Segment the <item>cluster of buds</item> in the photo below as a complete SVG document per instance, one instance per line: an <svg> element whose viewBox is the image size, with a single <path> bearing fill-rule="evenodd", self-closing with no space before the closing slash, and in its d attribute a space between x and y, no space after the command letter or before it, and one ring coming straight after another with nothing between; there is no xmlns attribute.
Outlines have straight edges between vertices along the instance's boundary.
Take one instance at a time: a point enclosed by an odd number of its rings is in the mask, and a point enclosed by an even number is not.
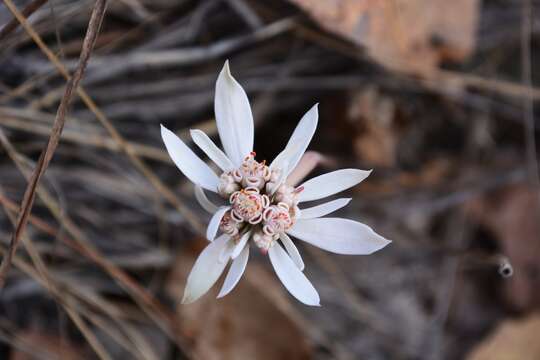
<svg viewBox="0 0 540 360"><path fill-rule="evenodd" d="M263 212L270 204L270 198L265 194L261 194L258 188L252 186L236 191L230 196L229 201L232 205L231 216L235 221L240 222L245 221L253 225L260 223L263 218Z"/></svg>
<svg viewBox="0 0 540 360"><path fill-rule="evenodd" d="M239 168L222 174L218 188L218 193L229 201L231 208L222 219L220 225L221 231L229 235L237 241L248 231L252 231L252 238L255 244L264 252L274 245L280 234L285 232L294 224L298 210L298 195L301 190L283 183L281 170L269 168L264 161L260 163L255 160L256 153L252 152L244 160Z"/></svg>

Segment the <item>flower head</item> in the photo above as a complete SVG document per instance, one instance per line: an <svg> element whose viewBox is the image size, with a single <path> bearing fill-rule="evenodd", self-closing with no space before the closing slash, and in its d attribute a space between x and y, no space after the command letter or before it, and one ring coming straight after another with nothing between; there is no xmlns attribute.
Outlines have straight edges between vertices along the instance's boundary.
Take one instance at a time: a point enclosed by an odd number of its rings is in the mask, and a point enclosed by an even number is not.
<svg viewBox="0 0 540 360"><path fill-rule="evenodd" d="M232 262L218 297L222 297L231 291L241 278L247 263L251 243L269 257L276 274L290 293L304 304L318 306L320 302L318 293L303 273L304 264L291 236L334 253L363 255L373 253L390 243L364 224L348 219L323 217L347 205L351 199L338 199L312 207L300 209L299 205L304 202L322 199L354 186L366 178L371 172L353 169L339 170L313 178L296 187L286 182L288 176L297 165L307 148L316 129L318 118L317 105L313 106L301 119L285 148L268 166L265 161L259 162L253 149L254 128L251 110L248 99L243 89L232 76L227 61L216 82L215 113L218 131L224 151L220 150L207 135L199 130L191 130L193 142L223 171L219 176L172 132L162 126L161 131L163 140L170 156L182 173L195 184L195 195L202 207L212 214L206 234L210 243L199 256L188 278L183 300L184 304L193 302L206 293L219 278L230 260ZM221 195L224 204L216 207L206 196L204 189Z"/></svg>

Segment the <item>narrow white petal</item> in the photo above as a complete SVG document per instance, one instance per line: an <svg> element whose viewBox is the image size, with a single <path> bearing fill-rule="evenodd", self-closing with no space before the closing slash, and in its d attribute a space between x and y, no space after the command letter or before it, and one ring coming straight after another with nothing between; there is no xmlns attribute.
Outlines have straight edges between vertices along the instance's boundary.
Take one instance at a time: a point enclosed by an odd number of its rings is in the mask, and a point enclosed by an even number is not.
<svg viewBox="0 0 540 360"><path fill-rule="evenodd" d="M230 239L230 237L226 235L222 235L204 249L197 259L188 277L187 282L182 301L183 304L191 303L195 301L207 292L217 280L222 273L227 263L218 260L220 254L227 245Z"/></svg>
<svg viewBox="0 0 540 360"><path fill-rule="evenodd" d="M368 177L372 170L368 171L354 169L342 169L318 176L307 181L299 187L303 187L303 191L299 194L299 200L300 202L320 199L337 193L347 189L356 185Z"/></svg>
<svg viewBox="0 0 540 360"><path fill-rule="evenodd" d="M203 209L212 214L214 214L218 209L218 207L209 200L204 192L204 191L200 186L196 185L194 188L195 197Z"/></svg>
<svg viewBox="0 0 540 360"><path fill-rule="evenodd" d="M352 220L339 218L317 218L313 219L299 219L287 233L292 236L328 251L340 254L353 255L368 255L388 245L390 241L375 233L369 226Z"/></svg>
<svg viewBox="0 0 540 360"><path fill-rule="evenodd" d="M277 275L283 284L292 295L304 304L314 306L320 306L320 299L318 293L310 282L303 273L298 268L285 251L279 244L276 244L270 248L268 252L272 265Z"/></svg>
<svg viewBox="0 0 540 360"><path fill-rule="evenodd" d="M232 77L227 60L219 75L216 84L215 104L214 102L216 122L218 130L224 150L235 167L239 167L244 158L253 150L254 132L254 127L250 104L247 96L241 85Z"/></svg>
<svg viewBox="0 0 540 360"><path fill-rule="evenodd" d="M206 236L209 241L213 241L218 231L221 220L225 214L230 208L231 207L220 207L214 214L211 219L208 225L207 230Z"/></svg>
<svg viewBox="0 0 540 360"><path fill-rule="evenodd" d="M218 178L217 176L207 164L203 161L171 131L161 125L161 135L170 157L182 173L192 182L210 191L217 192Z"/></svg>
<svg viewBox="0 0 540 360"><path fill-rule="evenodd" d="M273 188L271 190L270 188L270 195L273 195L280 187L286 180L288 175L286 171L282 171L280 175ZM288 165L288 161L284 161L286 162L282 162L285 170Z"/></svg>
<svg viewBox="0 0 540 360"><path fill-rule="evenodd" d="M286 169L286 176L295 168L308 146L316 129L318 121L318 104L315 104L302 118L295 129L285 148L274 160L271 164L269 168L277 168ZM288 151L293 146L295 146L294 151ZM289 162L288 163L285 168L285 161Z"/></svg>
<svg viewBox="0 0 540 360"><path fill-rule="evenodd" d="M201 130L196 129L190 131L191 136L194 142L218 167L225 172L232 170L234 167L232 163L223 151Z"/></svg>
<svg viewBox="0 0 540 360"><path fill-rule="evenodd" d="M233 241L229 241L226 247L223 249L222 250L219 256L218 261L226 263L230 260L233 249L234 251L235 245Z"/></svg>
<svg viewBox="0 0 540 360"><path fill-rule="evenodd" d="M321 217L329 214L337 210L346 206L351 200L351 198L341 198L335 200L324 203L317 206L312 207L304 209L301 209L300 216L301 219L308 219Z"/></svg>
<svg viewBox="0 0 540 360"><path fill-rule="evenodd" d="M280 238L287 252L291 258L294 263L295 263L299 270L303 271L305 267L304 263L300 254L297 248L293 242L287 234L281 232L280 237Z"/></svg>
<svg viewBox="0 0 540 360"><path fill-rule="evenodd" d="M251 231L248 231L241 237L239 241L236 245L234 249L231 254L231 258L234 259L238 256L246 244L249 239L251 235Z"/></svg>
<svg viewBox="0 0 540 360"><path fill-rule="evenodd" d="M248 261L249 255L249 246L245 246L237 258L233 260L233 261L226 277L223 285L217 297L220 298L226 295L233 290L241 278L245 270Z"/></svg>

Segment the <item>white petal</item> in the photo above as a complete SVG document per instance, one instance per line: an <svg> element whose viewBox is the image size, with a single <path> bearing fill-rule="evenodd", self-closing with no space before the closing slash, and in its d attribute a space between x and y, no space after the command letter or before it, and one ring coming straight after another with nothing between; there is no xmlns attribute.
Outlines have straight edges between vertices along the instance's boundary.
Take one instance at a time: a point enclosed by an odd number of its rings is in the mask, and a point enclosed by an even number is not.
<svg viewBox="0 0 540 360"><path fill-rule="evenodd" d="M279 244L276 244L270 248L268 252L270 260L277 275L283 284L292 295L304 304L314 306L320 306L320 299L318 293L310 282L303 273L298 268L285 251Z"/></svg>
<svg viewBox="0 0 540 360"><path fill-rule="evenodd" d="M304 209L301 209L300 216L301 219L305 219L316 218L324 216L329 214L347 205L351 200L351 198L341 198L335 200L324 203L317 206L312 207Z"/></svg>
<svg viewBox="0 0 540 360"><path fill-rule="evenodd" d="M318 176L307 181L300 186L304 188L299 197L300 202L320 199L337 193L347 189L356 185L368 177L372 170L368 171L355 169L342 169Z"/></svg>
<svg viewBox="0 0 540 360"><path fill-rule="evenodd" d="M217 280L222 273L227 263L218 261L219 256L222 251L227 245L230 239L230 237L226 235L222 235L204 249L197 259L188 277L187 282L182 301L183 304L191 303L195 301L207 292Z"/></svg>
<svg viewBox="0 0 540 360"><path fill-rule="evenodd" d="M304 263L300 254L297 248L293 242L288 235L284 233L280 233L280 238L287 252L291 258L294 263L295 263L299 270L303 271L305 267Z"/></svg>
<svg viewBox="0 0 540 360"><path fill-rule="evenodd" d="M286 180L288 175L286 171L282 171L278 179L275 183L273 187L273 188L270 189L270 195L273 195L280 187ZM285 170L288 165L288 161L284 161L286 162L282 162Z"/></svg>
<svg viewBox="0 0 540 360"><path fill-rule="evenodd" d="M223 249L222 250L219 256L218 261L225 263L227 263L229 259L230 260L233 249L234 251L235 246L234 241L229 241L226 247Z"/></svg>
<svg viewBox="0 0 540 360"><path fill-rule="evenodd" d="M246 94L244 90L232 76L229 67L227 60L217 80L216 85L215 104L214 102L216 122L218 130L224 150L235 167L240 166L243 160L253 149L254 127L250 104Z"/></svg>
<svg viewBox="0 0 540 360"><path fill-rule="evenodd" d="M285 148L273 161L270 166L271 169L275 167L278 168L285 169L287 176L296 166L305 152L312 138L317 126L318 120L318 104L315 104L301 119L289 140ZM288 151L293 146L295 146L294 151ZM283 164L287 161L288 165Z"/></svg>
<svg viewBox="0 0 540 360"><path fill-rule="evenodd" d="M249 239L251 235L251 231L248 231L241 237L238 243L235 247L231 254L231 258L234 259L238 256L246 244Z"/></svg>
<svg viewBox="0 0 540 360"><path fill-rule="evenodd" d="M218 231L221 220L225 214L230 208L231 207L220 207L214 214L211 219L208 225L207 230L206 236L209 241L213 241Z"/></svg>
<svg viewBox="0 0 540 360"><path fill-rule="evenodd" d="M223 285L217 297L220 298L226 295L231 291L232 291L241 278L245 270L248 261L249 255L249 246L245 246L237 258L233 260L233 261L226 277Z"/></svg>
<svg viewBox="0 0 540 360"><path fill-rule="evenodd" d="M191 136L195 144L219 167L225 172L232 170L234 167L232 163L223 151L217 147L213 141L201 130L196 129L190 131Z"/></svg>
<svg viewBox="0 0 540 360"><path fill-rule="evenodd" d="M204 191L200 186L196 185L194 188L195 197L203 209L212 214L214 214L218 209L218 207L209 200L204 192Z"/></svg>
<svg viewBox="0 0 540 360"><path fill-rule="evenodd" d="M314 219L299 219L287 233L292 236L307 242L320 248L334 253L350 255L365 255L370 254L388 245L390 241L375 233L371 228L364 224L352 220L339 218L316 218Z"/></svg>
<svg viewBox="0 0 540 360"><path fill-rule="evenodd" d="M162 125L161 126L161 135L170 157L182 173L192 182L210 191L217 192L218 178L217 176L207 164L203 161L186 145L172 132Z"/></svg>

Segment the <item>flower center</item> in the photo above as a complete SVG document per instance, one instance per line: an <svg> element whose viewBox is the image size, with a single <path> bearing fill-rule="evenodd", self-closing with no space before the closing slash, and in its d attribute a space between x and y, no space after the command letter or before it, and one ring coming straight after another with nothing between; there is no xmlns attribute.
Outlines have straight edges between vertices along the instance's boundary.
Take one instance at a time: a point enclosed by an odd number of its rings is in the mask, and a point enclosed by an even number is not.
<svg viewBox="0 0 540 360"><path fill-rule="evenodd" d="M261 164L255 160L255 152L253 152L245 158L243 163L237 170L233 171L232 175L237 183L241 184L244 187L254 187L259 189L259 190L263 188L266 182L270 179L271 173L269 167L265 165L265 160Z"/></svg>
<svg viewBox="0 0 540 360"><path fill-rule="evenodd" d="M280 234L288 230L294 224L297 212L298 194L302 189L280 183L282 173L280 169L270 169L264 161L260 163L255 160L255 153L251 152L244 160L238 169L221 174L218 191L221 196L229 200L232 209L227 212L221 221L220 226L221 231L235 238L248 231L252 231L252 240L264 253L275 244Z"/></svg>
<svg viewBox="0 0 540 360"><path fill-rule="evenodd" d="M223 217L220 223L220 228L222 232L232 237L237 237L242 224L233 219L231 211L227 211Z"/></svg>
<svg viewBox="0 0 540 360"><path fill-rule="evenodd" d="M263 210L269 205L270 201L267 195L261 195L258 188L254 187L247 187L247 188L234 192L230 197L230 202L232 205L232 217L239 222L246 221L252 224L258 224L262 219Z"/></svg>
<svg viewBox="0 0 540 360"><path fill-rule="evenodd" d="M273 235L278 234L284 232L290 228L293 224L293 219L291 215L290 210L288 205L282 202L281 202L276 205L273 205L266 208L263 214L263 218L264 222L263 231L266 235Z"/></svg>

